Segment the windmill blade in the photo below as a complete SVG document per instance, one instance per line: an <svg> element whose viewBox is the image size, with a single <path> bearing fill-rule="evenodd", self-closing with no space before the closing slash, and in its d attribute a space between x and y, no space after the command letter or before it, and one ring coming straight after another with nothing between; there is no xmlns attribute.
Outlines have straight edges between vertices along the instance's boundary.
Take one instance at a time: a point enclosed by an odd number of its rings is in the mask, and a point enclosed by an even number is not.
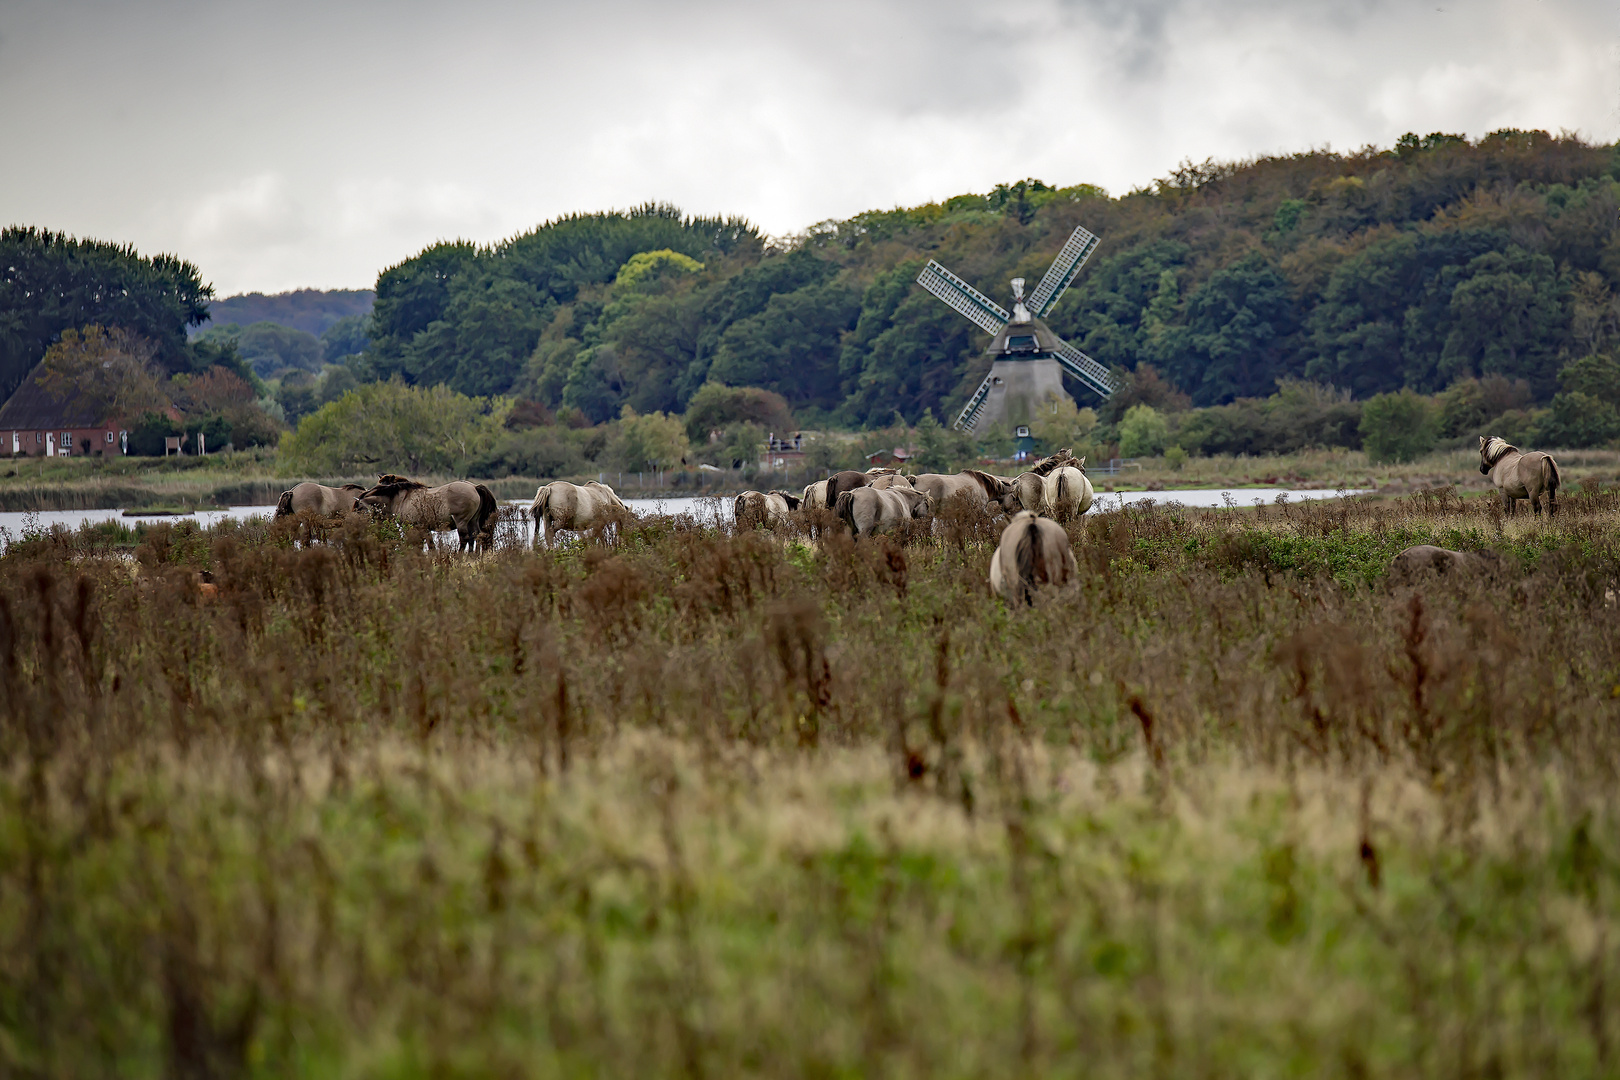
<svg viewBox="0 0 1620 1080"><path fill-rule="evenodd" d="M960 414L953 426L956 430L970 432L974 430L980 413L987 398L992 384L992 376L988 372L985 377Z"/></svg>
<svg viewBox="0 0 1620 1080"><path fill-rule="evenodd" d="M952 308L966 317L988 333L996 335L1011 318L1009 313L932 259L918 276L917 282Z"/></svg>
<svg viewBox="0 0 1620 1080"><path fill-rule="evenodd" d="M1043 318L1065 291L1099 242L1099 238L1082 226L1075 229L1031 296L1029 308L1037 318Z"/></svg>
<svg viewBox="0 0 1620 1080"><path fill-rule="evenodd" d="M1115 388L1112 374L1100 364L1068 343L1059 339L1057 346L1053 351L1058 362L1063 369L1105 399L1110 397Z"/></svg>

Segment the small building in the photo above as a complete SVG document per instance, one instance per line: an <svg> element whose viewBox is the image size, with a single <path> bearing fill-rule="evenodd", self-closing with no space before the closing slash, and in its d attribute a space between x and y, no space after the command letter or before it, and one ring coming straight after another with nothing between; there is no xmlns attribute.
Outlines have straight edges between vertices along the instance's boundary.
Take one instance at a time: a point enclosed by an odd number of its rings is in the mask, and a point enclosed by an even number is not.
<svg viewBox="0 0 1620 1080"><path fill-rule="evenodd" d="M42 365L37 365L0 409L0 454L8 453L12 456L111 456L126 453L127 430L114 418L103 415L93 404L74 399L59 401L45 390L38 381Z"/></svg>
<svg viewBox="0 0 1620 1080"><path fill-rule="evenodd" d="M916 449L907 447L896 447L888 449L883 449L864 455L870 467L885 467L900 468L906 465L916 454Z"/></svg>
<svg viewBox="0 0 1620 1080"><path fill-rule="evenodd" d="M792 435L779 438L772 433L768 436L766 450L761 462L761 470L783 470L802 466L805 459L802 431Z"/></svg>

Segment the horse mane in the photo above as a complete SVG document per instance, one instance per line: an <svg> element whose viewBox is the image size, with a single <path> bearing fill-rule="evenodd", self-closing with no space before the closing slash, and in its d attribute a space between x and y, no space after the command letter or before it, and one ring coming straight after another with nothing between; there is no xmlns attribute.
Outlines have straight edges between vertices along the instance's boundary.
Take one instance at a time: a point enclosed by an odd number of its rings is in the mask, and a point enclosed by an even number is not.
<svg viewBox="0 0 1620 1080"><path fill-rule="evenodd" d="M1073 456L1071 448L1063 448L1040 462L1029 471L1044 478L1059 467L1078 463L1078 459Z"/></svg>
<svg viewBox="0 0 1620 1080"><path fill-rule="evenodd" d="M965 469L961 471L979 482L991 499L1000 498L1004 490L1000 479L980 470L972 469Z"/></svg>
<svg viewBox="0 0 1620 1080"><path fill-rule="evenodd" d="M407 491L426 489L427 485L420 482L393 474L385 474L380 476L378 485L365 492L365 496L374 496L390 498Z"/></svg>
<svg viewBox="0 0 1620 1080"><path fill-rule="evenodd" d="M794 511L798 510L803 497L781 489L774 489L771 493L781 496L787 504L790 511Z"/></svg>
<svg viewBox="0 0 1620 1080"><path fill-rule="evenodd" d="M1519 448L1508 443L1500 437L1492 435L1486 438L1485 444L1482 450L1487 465L1493 466L1509 452L1521 452Z"/></svg>

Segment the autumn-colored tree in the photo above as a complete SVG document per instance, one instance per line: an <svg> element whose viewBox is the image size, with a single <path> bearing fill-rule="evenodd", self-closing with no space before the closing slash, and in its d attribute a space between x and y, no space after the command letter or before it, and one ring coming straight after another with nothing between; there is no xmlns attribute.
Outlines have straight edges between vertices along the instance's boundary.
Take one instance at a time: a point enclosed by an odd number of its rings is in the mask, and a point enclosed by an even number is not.
<svg viewBox="0 0 1620 1080"><path fill-rule="evenodd" d="M220 412L252 404L256 399L253 387L237 374L219 366L215 366L207 371L190 379L185 386L184 393L192 412Z"/></svg>
<svg viewBox="0 0 1620 1080"><path fill-rule="evenodd" d="M38 380L43 389L58 401L74 400L84 403L107 417L132 417L147 412L163 412L172 406L166 380L154 362L156 347L152 342L126 329L91 325L80 330L66 329L59 340L47 350Z"/></svg>

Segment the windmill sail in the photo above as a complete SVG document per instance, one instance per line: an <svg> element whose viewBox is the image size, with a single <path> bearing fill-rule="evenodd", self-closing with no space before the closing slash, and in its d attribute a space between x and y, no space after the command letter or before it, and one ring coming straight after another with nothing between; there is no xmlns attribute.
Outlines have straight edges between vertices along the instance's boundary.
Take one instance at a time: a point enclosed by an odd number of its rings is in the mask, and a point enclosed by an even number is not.
<svg viewBox="0 0 1620 1080"><path fill-rule="evenodd" d="M1076 228L1030 297L1029 309L1038 318L1043 318L1057 302L1099 242L1099 238L1082 226Z"/></svg>
<svg viewBox="0 0 1620 1080"><path fill-rule="evenodd" d="M970 432L974 430L977 420L992 387L992 374L987 374L958 417L954 425L956 429Z"/></svg>
<svg viewBox="0 0 1620 1080"><path fill-rule="evenodd" d="M1109 397L1114 389L1114 381L1110 372L1100 364L1068 343L1060 340L1053 352L1059 364L1070 374L1105 398Z"/></svg>
<svg viewBox="0 0 1620 1080"><path fill-rule="evenodd" d="M932 259L918 276L916 282L991 335L996 335L1011 318L1008 312Z"/></svg>

